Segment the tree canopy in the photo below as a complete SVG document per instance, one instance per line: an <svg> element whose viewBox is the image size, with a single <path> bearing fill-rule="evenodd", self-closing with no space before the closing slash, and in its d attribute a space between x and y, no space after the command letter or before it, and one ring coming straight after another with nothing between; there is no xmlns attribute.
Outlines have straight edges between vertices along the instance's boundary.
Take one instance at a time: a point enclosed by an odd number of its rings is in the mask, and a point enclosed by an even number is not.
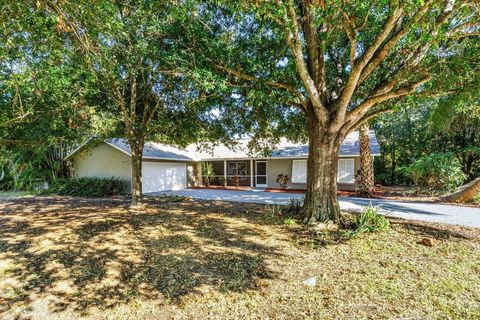
<svg viewBox="0 0 480 320"><path fill-rule="evenodd" d="M363 123L392 110L398 99L425 91L428 83L438 76L437 70L448 60L457 59L468 38L478 36L478 4L470 1L321 1L211 1L202 12L206 25L201 48L203 61L217 72L226 75L238 94L240 103L249 116L244 118L256 123L250 126L257 136L271 137L280 135L298 139L309 137L309 151L307 187L304 209L307 222L338 218L338 203L336 197L336 169L339 147L346 135Z"/></svg>

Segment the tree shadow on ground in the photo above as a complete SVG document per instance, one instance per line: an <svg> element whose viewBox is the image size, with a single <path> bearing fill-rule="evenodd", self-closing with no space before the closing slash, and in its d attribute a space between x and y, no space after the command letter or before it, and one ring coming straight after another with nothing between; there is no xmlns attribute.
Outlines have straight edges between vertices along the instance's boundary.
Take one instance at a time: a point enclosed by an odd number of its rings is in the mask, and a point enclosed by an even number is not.
<svg viewBox="0 0 480 320"><path fill-rule="evenodd" d="M452 225L436 223L430 223L419 221L409 220L398 218L390 218L390 219L394 226L397 226L411 233L414 233L423 236L432 237L440 240L444 239L448 239L455 238L459 239L480 240L478 236L478 232L472 231L472 228L469 228L458 225Z"/></svg>
<svg viewBox="0 0 480 320"><path fill-rule="evenodd" d="M70 309L87 314L91 307L108 308L139 298L161 303L165 301L181 302L182 298L189 294L201 294L205 290L233 291L254 290L259 279L273 279L277 275L270 269L266 260L273 255L280 255L275 245L269 243L263 227L267 222L251 213L256 207L230 205L188 201L173 204L153 200L143 209L129 210L126 201L94 201L57 198L23 199L0 204L0 257L9 263L8 270L4 270L9 284L3 284L9 293L0 296L0 316L12 307L23 306L27 308L37 299L48 298L48 306L54 313ZM0 269L0 289L2 278Z"/></svg>

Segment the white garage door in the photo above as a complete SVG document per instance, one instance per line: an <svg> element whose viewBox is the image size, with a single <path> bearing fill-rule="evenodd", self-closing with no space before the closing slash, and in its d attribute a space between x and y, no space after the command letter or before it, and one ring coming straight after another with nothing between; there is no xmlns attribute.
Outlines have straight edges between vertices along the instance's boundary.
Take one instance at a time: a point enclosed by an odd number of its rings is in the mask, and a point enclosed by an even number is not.
<svg viewBox="0 0 480 320"><path fill-rule="evenodd" d="M178 190L186 188L186 163L165 163L147 162L143 162L142 171L142 189L143 193L173 190Z"/></svg>

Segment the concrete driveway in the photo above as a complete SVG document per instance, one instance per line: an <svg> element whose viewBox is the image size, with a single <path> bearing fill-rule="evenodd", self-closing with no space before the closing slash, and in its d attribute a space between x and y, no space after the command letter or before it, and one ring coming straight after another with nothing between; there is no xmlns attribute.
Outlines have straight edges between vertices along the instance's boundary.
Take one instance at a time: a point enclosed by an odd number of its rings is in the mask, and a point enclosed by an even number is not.
<svg viewBox="0 0 480 320"><path fill-rule="evenodd" d="M343 210L359 210L370 203L374 206L378 206L382 214L390 215L407 219L412 219L433 222L462 225L464 226L480 228L480 208L465 207L423 202L412 202L376 199L370 199L350 197L340 197L340 205ZM257 203L270 204L286 205L293 199L303 199L304 194L267 192L258 190L240 191L213 189L186 189L178 191L163 192L160 194L167 194L190 197L199 199Z"/></svg>

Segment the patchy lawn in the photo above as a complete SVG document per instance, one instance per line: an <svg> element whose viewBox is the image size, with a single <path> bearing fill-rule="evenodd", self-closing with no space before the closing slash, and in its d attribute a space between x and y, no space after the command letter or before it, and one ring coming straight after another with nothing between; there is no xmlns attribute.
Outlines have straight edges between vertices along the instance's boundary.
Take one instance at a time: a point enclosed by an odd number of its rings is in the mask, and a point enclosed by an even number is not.
<svg viewBox="0 0 480 320"><path fill-rule="evenodd" d="M11 319L105 319L208 319L254 318L317 319L321 318L378 319L402 318L415 319L480 319L480 230L476 229L392 220L392 229L384 233L366 235L358 239L334 241L335 236L314 236L298 224L287 226L276 221L265 206L166 198L153 200L143 209L131 210L124 199L77 199L65 197L37 197L0 200L0 318ZM432 248L419 243L426 235L438 239ZM316 286L305 286L303 280L316 276Z"/></svg>

